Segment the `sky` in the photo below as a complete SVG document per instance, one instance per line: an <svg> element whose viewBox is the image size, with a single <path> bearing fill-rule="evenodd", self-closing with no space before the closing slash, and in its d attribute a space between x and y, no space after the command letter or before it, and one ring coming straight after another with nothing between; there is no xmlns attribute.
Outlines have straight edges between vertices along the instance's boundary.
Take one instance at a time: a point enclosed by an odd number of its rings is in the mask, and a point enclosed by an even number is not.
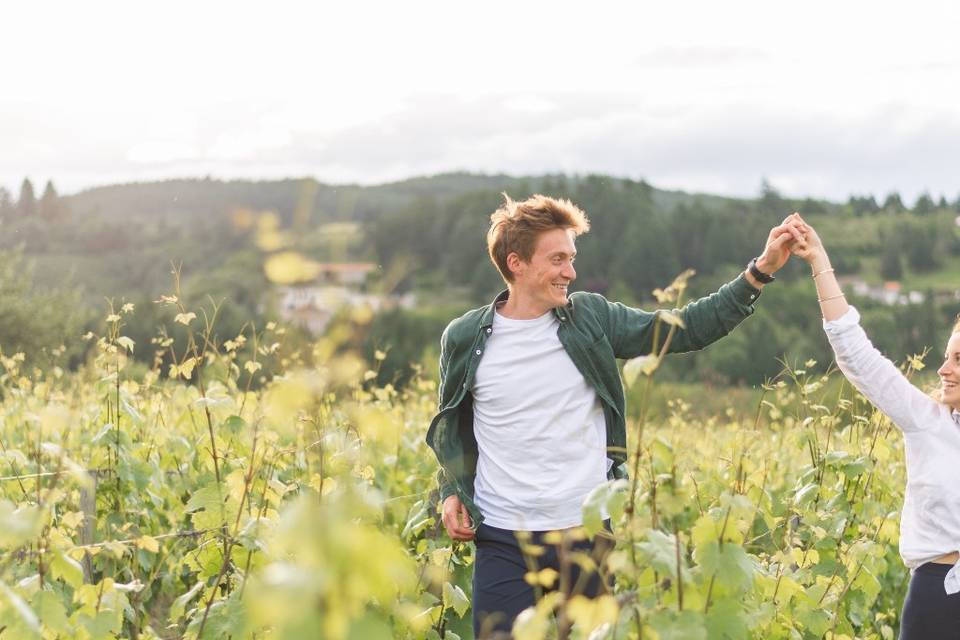
<svg viewBox="0 0 960 640"><path fill-rule="evenodd" d="M269 2L51 2L42 0L5 5L0 51L0 184L16 195L24 176L39 190L51 178L61 194L112 183L175 177L272 178L311 176L323 182L373 184L450 171L521 174L600 173L646 180L657 187L740 196L756 195L764 179L787 196L845 200L849 195L900 193L909 204L922 192L960 197L960 63L960 3L917 0L912 2L808 1L538 2Z"/></svg>

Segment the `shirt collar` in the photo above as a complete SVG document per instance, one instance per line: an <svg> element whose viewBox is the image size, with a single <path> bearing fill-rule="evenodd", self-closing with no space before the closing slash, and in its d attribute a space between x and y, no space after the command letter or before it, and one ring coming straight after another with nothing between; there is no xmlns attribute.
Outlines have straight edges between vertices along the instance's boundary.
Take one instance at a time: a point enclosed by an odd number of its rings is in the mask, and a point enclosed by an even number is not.
<svg viewBox="0 0 960 640"><path fill-rule="evenodd" d="M481 329L492 327L495 311L498 305L506 301L509 297L509 289L504 289L497 295L489 306L485 310L481 320ZM568 301L566 305L561 307L556 307L552 310L559 320L565 321L569 315L569 309L573 306L568 296Z"/></svg>
<svg viewBox="0 0 960 640"><path fill-rule="evenodd" d="M953 409L951 413L951 417L953 418L954 422L960 425L960 410L954 409Z"/></svg>

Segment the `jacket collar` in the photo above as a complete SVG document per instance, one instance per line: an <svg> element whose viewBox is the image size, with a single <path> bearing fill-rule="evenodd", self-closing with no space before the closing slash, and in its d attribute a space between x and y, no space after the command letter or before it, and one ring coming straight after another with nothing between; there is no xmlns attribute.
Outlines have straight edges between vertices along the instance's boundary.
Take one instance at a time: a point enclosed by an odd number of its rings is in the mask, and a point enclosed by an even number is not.
<svg viewBox="0 0 960 640"><path fill-rule="evenodd" d="M498 305L506 301L509 297L509 289L504 289L497 295L489 306L485 310L481 318L481 329L492 327L495 311ZM552 310L560 322L565 322L569 316L572 307L572 303L569 298L567 304L561 307L556 307Z"/></svg>

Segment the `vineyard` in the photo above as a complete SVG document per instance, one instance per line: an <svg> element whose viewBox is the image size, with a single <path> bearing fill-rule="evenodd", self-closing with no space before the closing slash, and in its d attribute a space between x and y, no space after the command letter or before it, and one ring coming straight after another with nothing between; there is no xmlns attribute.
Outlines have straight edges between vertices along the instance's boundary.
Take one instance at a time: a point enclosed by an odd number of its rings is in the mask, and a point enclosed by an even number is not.
<svg viewBox="0 0 960 640"><path fill-rule="evenodd" d="M423 441L436 401L436 382L422 374L402 389L373 386L382 352L369 367L331 336L306 350L285 347L285 330L271 323L218 341L215 309L189 310L172 294L160 300L174 320L148 344L136 344L123 332L138 316L132 305L109 311L100 335L87 334L91 355L78 371L67 373L55 350L48 365L34 368L24 353L3 353L0 363L2 482L0 486L0 638L470 638L471 544L451 544L438 520L434 456ZM810 361L767 383L762 401L747 415L732 410L704 421L690 416L684 402L674 402L669 416L641 416L628 425L631 478L603 485L586 500L584 536L600 531L602 508L611 514L617 547L608 560L616 594L593 601L552 591L519 619L513 633L522 640L564 636L587 639L894 638L908 575L897 554L898 521L904 483L901 438L895 429L835 374ZM565 577L535 567L541 549L526 544L531 584L546 591ZM627 382L644 396L654 384L655 360L629 368ZM154 366L146 369L128 357L133 350L154 351ZM568 562L592 563L572 553Z"/></svg>

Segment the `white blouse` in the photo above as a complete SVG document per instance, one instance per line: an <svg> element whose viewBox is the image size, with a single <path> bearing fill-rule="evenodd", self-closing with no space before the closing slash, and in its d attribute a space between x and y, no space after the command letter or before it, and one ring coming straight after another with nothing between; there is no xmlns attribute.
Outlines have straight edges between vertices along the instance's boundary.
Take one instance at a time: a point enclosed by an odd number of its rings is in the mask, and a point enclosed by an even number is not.
<svg viewBox="0 0 960 640"><path fill-rule="evenodd" d="M904 434L907 480L900 526L900 555L912 572L918 566L960 549L960 413L935 400L913 385L892 362L883 356L872 344L859 324L860 314L851 306L845 315L835 321L824 321L823 326L835 353L837 364L848 380L874 405L890 418ZM944 581L945 591L949 594L960 592L960 561L951 568Z"/></svg>

